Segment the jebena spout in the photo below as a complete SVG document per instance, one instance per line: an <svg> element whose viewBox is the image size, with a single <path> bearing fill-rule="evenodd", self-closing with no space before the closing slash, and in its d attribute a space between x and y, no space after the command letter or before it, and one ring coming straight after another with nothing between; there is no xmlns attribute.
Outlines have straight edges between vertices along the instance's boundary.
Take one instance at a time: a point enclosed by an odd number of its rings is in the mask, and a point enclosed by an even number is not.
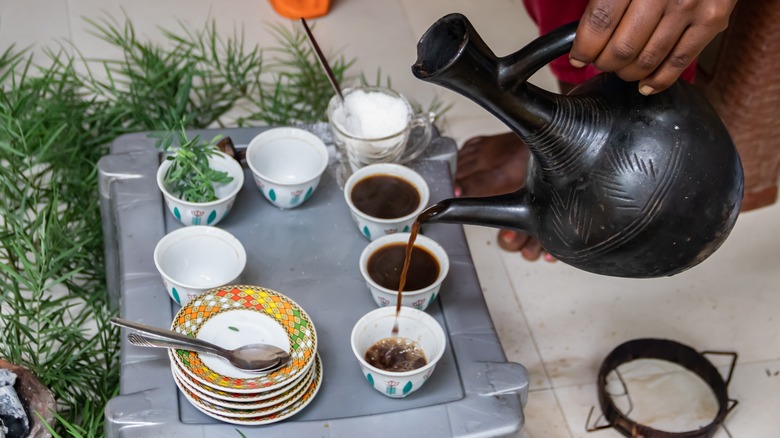
<svg viewBox="0 0 780 438"><path fill-rule="evenodd" d="M428 208L420 214L420 223L431 222L456 223L478 225L536 233L536 227L526 201L527 192L523 189L519 191L507 194L490 197L476 198L471 197L446 199Z"/></svg>

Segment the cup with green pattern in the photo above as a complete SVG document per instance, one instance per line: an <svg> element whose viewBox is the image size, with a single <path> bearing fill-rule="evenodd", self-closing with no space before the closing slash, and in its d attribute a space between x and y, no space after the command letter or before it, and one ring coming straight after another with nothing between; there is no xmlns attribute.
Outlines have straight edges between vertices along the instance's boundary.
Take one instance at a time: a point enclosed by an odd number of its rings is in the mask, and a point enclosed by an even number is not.
<svg viewBox="0 0 780 438"><path fill-rule="evenodd" d="M319 184L322 175L328 164L329 156L325 144L315 135L305 130L292 127L280 127L266 130L251 140L246 151L246 161L253 174L257 186L267 200L274 205L283 209L292 209L305 203L313 194Z"/></svg>
<svg viewBox="0 0 780 438"><path fill-rule="evenodd" d="M443 355L446 345L446 336L440 324L429 314L423 311L403 306L396 315L396 308L392 306L378 308L366 314L354 325L351 337L351 344L353 352L358 361L364 377L371 386L385 396L392 398L403 398L420 389L432 376L436 365ZM415 367L404 367L399 370L389 370L387 366L379 367L377 362L372 360L367 353L380 342L402 342L401 348L381 352L381 358L398 358L409 350L408 346L412 346L417 352L421 351L425 359L425 363L415 361ZM397 334L392 333L396 323L398 328ZM380 365L390 365L388 362Z"/></svg>
<svg viewBox="0 0 780 438"><path fill-rule="evenodd" d="M210 167L216 170L226 172L231 178L230 182L213 184L217 199L209 202L191 202L183 199L175 194L165 183L165 176L173 162L164 159L160 165L156 177L158 186L162 193L167 208L174 217L185 226L198 225L209 225L214 226L227 216L234 204L238 194L244 184L244 171L237 161L223 152L217 152L207 160Z"/></svg>
<svg viewBox="0 0 780 438"><path fill-rule="evenodd" d="M421 174L406 166L392 163L379 163L363 167L351 174L344 185L344 197L354 222L362 235L369 240L373 241L383 236L401 232L409 232L417 216L427 207L430 197L430 191L427 183Z"/></svg>
<svg viewBox="0 0 780 438"><path fill-rule="evenodd" d="M154 263L160 274L167 291L173 300L178 304L186 306L191 299L210 289L234 282L244 270L247 259L245 248L237 238L221 228L197 226L199 227L183 227L170 232L157 242L153 255Z"/></svg>

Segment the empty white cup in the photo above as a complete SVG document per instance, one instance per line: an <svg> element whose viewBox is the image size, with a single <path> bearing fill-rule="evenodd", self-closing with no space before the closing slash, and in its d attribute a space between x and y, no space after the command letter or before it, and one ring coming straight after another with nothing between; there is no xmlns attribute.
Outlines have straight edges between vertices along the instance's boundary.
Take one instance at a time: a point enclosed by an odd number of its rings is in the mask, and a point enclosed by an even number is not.
<svg viewBox="0 0 780 438"><path fill-rule="evenodd" d="M184 227L173 231L164 236L157 244L154 251L154 262L172 299L182 306L186 305L191 299L210 289L233 283L245 268L247 256L244 248L238 239L228 232L219 228L198 226L200 227Z"/></svg>
<svg viewBox="0 0 780 438"><path fill-rule="evenodd" d="M326 146L318 137L305 130L291 127L281 127L266 130L252 139L246 150L246 161L253 174L256 184L263 194L272 204L284 209L291 209L301 205L312 196L320 181L321 176L328 164L329 158Z"/></svg>

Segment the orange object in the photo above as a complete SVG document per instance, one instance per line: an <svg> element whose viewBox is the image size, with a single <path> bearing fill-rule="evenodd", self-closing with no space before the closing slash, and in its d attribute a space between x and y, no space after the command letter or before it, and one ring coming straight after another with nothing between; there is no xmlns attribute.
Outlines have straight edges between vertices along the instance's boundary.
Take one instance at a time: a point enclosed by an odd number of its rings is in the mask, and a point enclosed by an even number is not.
<svg viewBox="0 0 780 438"><path fill-rule="evenodd" d="M328 13L330 0L269 0L274 9L278 14L291 19L310 18L320 17Z"/></svg>

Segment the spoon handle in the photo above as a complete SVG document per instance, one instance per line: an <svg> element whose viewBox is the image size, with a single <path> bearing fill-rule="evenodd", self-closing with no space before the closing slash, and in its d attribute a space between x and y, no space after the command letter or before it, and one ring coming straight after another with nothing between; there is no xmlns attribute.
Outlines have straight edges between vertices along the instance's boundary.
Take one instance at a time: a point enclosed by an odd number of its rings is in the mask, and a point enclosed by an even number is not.
<svg viewBox="0 0 780 438"><path fill-rule="evenodd" d="M173 331L162 329L131 321L115 317L112 317L110 320L113 324L139 331L158 338L177 343L173 348L180 348L199 351L219 355L223 355L225 350L213 344L193 337L183 335Z"/></svg>
<svg viewBox="0 0 780 438"><path fill-rule="evenodd" d="M301 17L300 21L315 52L316 56L328 79L332 87L339 97L342 102L344 101L344 96L336 78L325 56L321 50L304 17Z"/></svg>
<svg viewBox="0 0 780 438"><path fill-rule="evenodd" d="M133 345L144 347L171 348L172 349L182 349L204 353L209 353L213 354L213 351L207 351L189 343L179 341L170 339L160 339L142 335L137 333L130 333L127 337L128 341Z"/></svg>

